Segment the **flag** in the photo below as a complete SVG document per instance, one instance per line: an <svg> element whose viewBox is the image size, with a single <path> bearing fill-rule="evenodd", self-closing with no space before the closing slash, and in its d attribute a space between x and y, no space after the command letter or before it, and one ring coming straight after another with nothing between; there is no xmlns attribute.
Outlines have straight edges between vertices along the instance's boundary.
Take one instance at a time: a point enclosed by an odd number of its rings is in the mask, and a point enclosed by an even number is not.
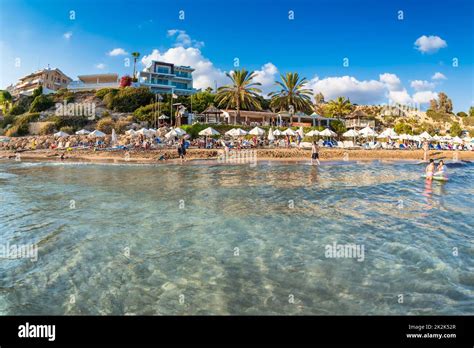
<svg viewBox="0 0 474 348"><path fill-rule="evenodd" d="M172 96L172 98L176 99L179 97L177 95L173 93Z"/></svg>

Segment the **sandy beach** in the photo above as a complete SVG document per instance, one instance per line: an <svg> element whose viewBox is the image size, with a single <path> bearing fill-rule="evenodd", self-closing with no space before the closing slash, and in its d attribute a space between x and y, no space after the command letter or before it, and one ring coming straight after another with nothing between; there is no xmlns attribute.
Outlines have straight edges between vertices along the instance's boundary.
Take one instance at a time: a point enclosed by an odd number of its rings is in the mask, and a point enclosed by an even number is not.
<svg viewBox="0 0 474 348"><path fill-rule="evenodd" d="M57 150L26 150L19 152L5 150L0 151L0 158L4 159L13 158L19 153L22 160L51 160L58 159L62 153L66 153L66 160L107 162L111 161L129 163L162 163L173 162L179 158L176 149L167 149L140 151L129 151L129 157L126 151L121 150L117 151L98 151L86 149L76 149L71 151ZM320 158L322 161L331 160L423 160L423 150L363 150L329 149L324 148L320 150ZM258 161L310 161L310 150L296 149L283 149L256 149L256 155ZM474 160L474 151L443 151L433 150L429 152L429 158L451 160L451 159L466 160ZM205 160L215 160L224 151L216 149L194 149L192 148L187 151L186 161ZM167 156L167 160L158 160L163 155Z"/></svg>

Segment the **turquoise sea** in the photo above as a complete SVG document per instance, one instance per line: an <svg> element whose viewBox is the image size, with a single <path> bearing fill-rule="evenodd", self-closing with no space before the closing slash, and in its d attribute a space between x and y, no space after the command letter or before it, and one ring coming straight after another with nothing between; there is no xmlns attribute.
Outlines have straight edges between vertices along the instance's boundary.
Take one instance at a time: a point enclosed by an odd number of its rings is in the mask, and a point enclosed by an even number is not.
<svg viewBox="0 0 474 348"><path fill-rule="evenodd" d="M387 315L474 314L474 164L460 162L448 164L450 181L427 183L419 177L425 167L414 162L325 162L319 168L301 163L259 162L256 166L204 163L142 165L9 161L0 161L0 246L37 246L37 261L25 258L0 258L0 314L179 315L229 314L258 315ZM327 248L332 245L356 245L364 249L363 259L351 257L328 257Z"/></svg>

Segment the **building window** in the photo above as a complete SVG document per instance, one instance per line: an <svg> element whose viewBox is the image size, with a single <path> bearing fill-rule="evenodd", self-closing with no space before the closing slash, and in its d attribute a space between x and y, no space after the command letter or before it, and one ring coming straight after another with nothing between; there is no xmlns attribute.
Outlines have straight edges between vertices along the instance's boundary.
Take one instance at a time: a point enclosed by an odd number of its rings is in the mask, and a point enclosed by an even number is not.
<svg viewBox="0 0 474 348"><path fill-rule="evenodd" d="M170 71L169 67L157 66L155 71L159 73L164 73L169 74L170 72Z"/></svg>
<svg viewBox="0 0 474 348"><path fill-rule="evenodd" d="M183 83L175 82L177 83L174 83L176 87L176 88L181 89L188 89L188 88L187 84Z"/></svg>

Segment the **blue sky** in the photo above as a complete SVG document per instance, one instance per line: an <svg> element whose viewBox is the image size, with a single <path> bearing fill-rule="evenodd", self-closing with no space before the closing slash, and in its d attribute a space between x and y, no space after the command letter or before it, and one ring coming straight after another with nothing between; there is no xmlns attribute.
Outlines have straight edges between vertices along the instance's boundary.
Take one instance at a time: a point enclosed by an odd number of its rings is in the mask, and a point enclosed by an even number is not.
<svg viewBox="0 0 474 348"><path fill-rule="evenodd" d="M327 99L344 94L359 103L386 103L390 100L409 103L419 102L426 108L426 103L436 92L445 91L453 100L455 111L467 110L474 102L473 47L473 2L469 0L432 1L426 0L394 0L390 1L362 0L243 0L225 1L203 0L161 1L81 0L0 0L0 40L1 58L0 87L4 88L26 74L44 66L58 67L74 79L81 74L105 72L131 73L132 67L125 67L124 60L133 51L140 51L145 62L154 58L195 66L195 87L226 83L225 71L234 69L234 59L239 58L240 67L258 71L258 79L266 92L273 88L273 82L281 72L296 71L309 80L310 87L323 93ZM109 55L112 49L122 48L126 55ZM21 58L20 67L15 66L15 58ZM75 11L75 20L70 20L70 11ZM453 58L458 58L458 67L453 67ZM343 58L348 58L349 66L343 66ZM180 10L184 10L184 21L179 18ZM289 19L289 11L294 11L294 19ZM398 19L399 11L403 11L403 20Z"/></svg>

